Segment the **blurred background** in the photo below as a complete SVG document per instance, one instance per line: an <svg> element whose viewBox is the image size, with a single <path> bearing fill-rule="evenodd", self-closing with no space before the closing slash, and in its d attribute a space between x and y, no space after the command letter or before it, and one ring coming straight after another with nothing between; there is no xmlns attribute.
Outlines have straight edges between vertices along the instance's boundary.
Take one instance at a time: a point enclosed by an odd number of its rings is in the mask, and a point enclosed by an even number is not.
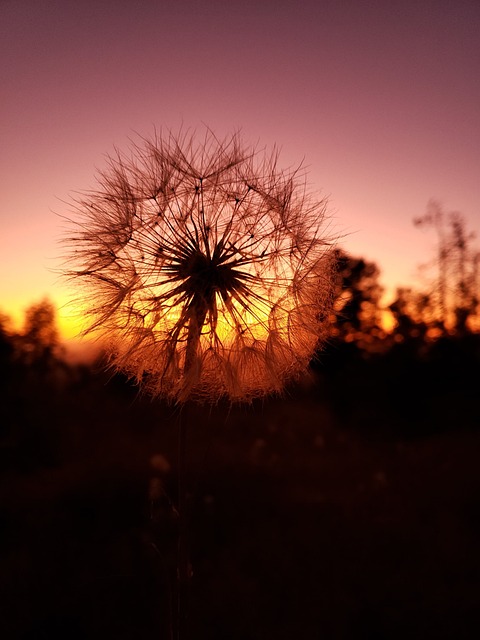
<svg viewBox="0 0 480 640"><path fill-rule="evenodd" d="M307 376L285 390L284 395L243 406L173 407L143 396L126 378L105 369L101 350L77 360L62 346L53 303L44 299L27 309L22 331L13 331L4 315L0 337L1 389L0 474L2 631L5 638L169 638L178 528L177 491L179 424L183 420L187 430L188 541L192 571L189 600L192 637L201 638L421 638L472 638L479 621L480 557L480 477L477 458L480 442L478 294L466 228L446 222L445 242L432 287L424 291L401 290L389 309L394 329L383 329L377 265L339 251L338 296L328 347L313 359Z"/></svg>
<svg viewBox="0 0 480 640"><path fill-rule="evenodd" d="M279 640L474 639L480 626L480 478L478 460L480 433L479 187L480 7L476 0L383 2L379 0L211 2L157 0L117 1L3 0L0 4L1 131L0 188L0 636L8 640L170 638L178 524L178 425L187 424L188 541L192 570L189 599L190 636L199 640ZM95 173L105 165L105 154L128 148L131 139L172 128L194 129L206 124L223 136L239 129L247 144L279 148L285 167L305 164L311 190L329 198L332 235L339 235L337 293L328 345L312 359L308 374L281 395L246 406L174 407L144 397L126 378L105 369L101 343L80 340L68 303L72 294L57 277L62 265L62 215L71 215L72 196L95 187Z"/></svg>

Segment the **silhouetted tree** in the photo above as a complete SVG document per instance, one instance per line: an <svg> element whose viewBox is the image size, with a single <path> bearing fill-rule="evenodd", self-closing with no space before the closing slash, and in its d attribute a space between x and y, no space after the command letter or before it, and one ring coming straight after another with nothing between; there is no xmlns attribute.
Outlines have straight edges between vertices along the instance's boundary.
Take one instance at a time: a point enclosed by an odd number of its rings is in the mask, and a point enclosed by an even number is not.
<svg viewBox="0 0 480 640"><path fill-rule="evenodd" d="M11 376L12 363L14 354L14 347L12 339L12 333L10 327L10 319L4 314L0 312L0 398L8 394L8 387Z"/></svg>
<svg viewBox="0 0 480 640"><path fill-rule="evenodd" d="M381 318L382 310L380 302L383 290L379 282L380 271L375 263L368 262L362 258L356 258L338 249L337 253L338 267L337 283L338 281L337 313L334 334L337 340L355 344L361 349L372 349L374 343L385 336L381 326Z"/></svg>
<svg viewBox="0 0 480 640"><path fill-rule="evenodd" d="M428 202L426 214L414 219L414 225L421 227L433 227L437 235L437 244L436 255L432 263L423 266L424 269L434 265L438 270L428 297L428 309L433 311L433 317L430 322L432 326L436 325L442 335L451 332L462 334L472 329L478 308L478 266L480 254L472 245L475 234L467 231L465 219L459 212L452 212L445 214L440 204L433 199Z"/></svg>
<svg viewBox="0 0 480 640"><path fill-rule="evenodd" d="M411 288L397 288L396 293L396 298L388 307L395 321L395 342L402 342L406 340L417 339L426 340L428 330L435 321L434 311L430 294L420 293Z"/></svg>
<svg viewBox="0 0 480 640"><path fill-rule="evenodd" d="M6 360L8 360L13 351L13 346L11 340L11 331L10 326L11 322L9 317L1 312L0 313L0 360L2 363Z"/></svg>
<svg viewBox="0 0 480 640"><path fill-rule="evenodd" d="M37 360L52 355L58 346L58 330L56 324L56 311L54 306L48 299L44 299L38 303L33 304L25 311L25 318L24 329L22 333L22 347L25 354L29 354L32 359Z"/></svg>
<svg viewBox="0 0 480 640"><path fill-rule="evenodd" d="M452 296L453 300L452 305L455 318L455 331L459 334L464 334L470 329L467 325L469 318L476 314L478 307L478 265L480 257L480 253L471 247L471 242L475 237L475 233L467 233L465 219L458 213L453 213L450 220L451 228L451 244L450 249L452 260L452 267L454 280Z"/></svg>

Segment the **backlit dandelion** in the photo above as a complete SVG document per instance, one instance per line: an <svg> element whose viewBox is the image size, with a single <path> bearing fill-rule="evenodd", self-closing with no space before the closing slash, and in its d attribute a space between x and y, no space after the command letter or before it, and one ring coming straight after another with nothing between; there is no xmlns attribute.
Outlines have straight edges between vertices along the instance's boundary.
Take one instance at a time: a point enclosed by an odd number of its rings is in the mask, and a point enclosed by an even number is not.
<svg viewBox="0 0 480 640"><path fill-rule="evenodd" d="M98 177L98 190L84 194L75 200L74 230L68 237L70 266L67 275L82 286L82 304L89 323L86 331L99 330L107 341L112 365L130 376L151 394L182 402L190 398L213 401L225 397L238 402L278 391L307 368L313 354L325 339L335 283L332 240L325 235L327 200L314 198L308 193L303 169L279 170L277 149L269 153L242 146L238 133L220 141L209 129L199 140L194 134L155 136L132 145L128 153L109 156L107 167Z"/></svg>

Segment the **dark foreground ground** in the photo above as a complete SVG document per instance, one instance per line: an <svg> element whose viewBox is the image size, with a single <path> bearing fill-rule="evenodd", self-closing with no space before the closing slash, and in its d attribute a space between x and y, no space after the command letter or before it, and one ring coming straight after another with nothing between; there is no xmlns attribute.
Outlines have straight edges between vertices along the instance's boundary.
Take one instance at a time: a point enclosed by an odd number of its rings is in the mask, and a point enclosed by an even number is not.
<svg viewBox="0 0 480 640"><path fill-rule="evenodd" d="M459 423L447 429L428 428L412 436L411 429L391 429L386 417L358 412L341 418L317 391L301 389L284 398L242 409L217 408L211 412L187 407L180 418L189 426L188 475L192 575L189 603L190 640L406 640L473 640L480 637L480 430ZM171 584L175 566L176 515L168 501L176 501L176 442L179 418L172 409L137 398L119 384L102 387L80 378L54 397L44 388L17 400L18 425L15 431L9 409L10 428L3 441L0 495L0 637L4 640L130 640L169 639ZM445 420L454 420L455 407Z"/></svg>

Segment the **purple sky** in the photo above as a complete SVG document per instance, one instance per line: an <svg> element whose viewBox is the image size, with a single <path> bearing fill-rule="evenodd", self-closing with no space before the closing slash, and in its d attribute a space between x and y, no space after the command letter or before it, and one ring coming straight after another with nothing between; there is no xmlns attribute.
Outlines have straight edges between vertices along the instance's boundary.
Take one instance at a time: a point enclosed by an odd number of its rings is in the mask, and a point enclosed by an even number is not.
<svg viewBox="0 0 480 640"><path fill-rule="evenodd" d="M415 284L416 266L433 258L434 234L414 228L412 218L424 214L429 198L437 198L447 211L462 211L471 229L480 232L480 4L478 0L267 1L97 0L0 0L1 117L0 192L0 309L14 316L45 295L61 304L66 293L51 270L59 266L61 224L55 212L66 213L64 202L75 192L94 186L94 172L104 164L104 154L126 146L135 132L148 136L157 128L197 127L205 123L222 136L240 128L246 143L281 147L281 164L288 166L306 162L312 189L329 196L334 230L347 234L340 243L346 250L376 262L381 270L381 283L391 291L397 285Z"/></svg>

